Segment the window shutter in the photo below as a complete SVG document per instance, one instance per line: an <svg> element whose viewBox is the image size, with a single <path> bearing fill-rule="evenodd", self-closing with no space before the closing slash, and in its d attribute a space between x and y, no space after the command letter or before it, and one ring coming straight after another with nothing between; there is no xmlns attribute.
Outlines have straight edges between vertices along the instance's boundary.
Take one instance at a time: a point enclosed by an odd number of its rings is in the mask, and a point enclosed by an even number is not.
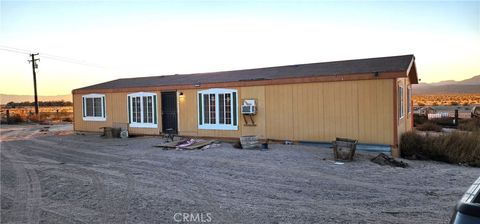
<svg viewBox="0 0 480 224"><path fill-rule="evenodd" d="M233 101L232 99L233 107L233 125L236 126L237 124L237 99L236 92L233 92L232 95Z"/></svg>
<svg viewBox="0 0 480 224"><path fill-rule="evenodd" d="M128 123L131 123L131 97L129 96L127 96L128 100Z"/></svg>
<svg viewBox="0 0 480 224"><path fill-rule="evenodd" d="M157 99L156 95L153 95L153 106L154 120L154 124L157 124Z"/></svg>
<svg viewBox="0 0 480 224"><path fill-rule="evenodd" d="M106 116L106 111L105 102L105 98L103 95L102 100L102 104L103 112L102 110L103 116L104 119Z"/></svg>
<svg viewBox="0 0 480 224"><path fill-rule="evenodd" d="M200 92L198 95L198 104L199 120L199 124L201 125L203 124L203 120L202 113L203 115L202 106L202 95Z"/></svg>
<svg viewBox="0 0 480 224"><path fill-rule="evenodd" d="M86 104L85 97L82 97L82 113L83 117L86 117L85 111L86 109Z"/></svg>

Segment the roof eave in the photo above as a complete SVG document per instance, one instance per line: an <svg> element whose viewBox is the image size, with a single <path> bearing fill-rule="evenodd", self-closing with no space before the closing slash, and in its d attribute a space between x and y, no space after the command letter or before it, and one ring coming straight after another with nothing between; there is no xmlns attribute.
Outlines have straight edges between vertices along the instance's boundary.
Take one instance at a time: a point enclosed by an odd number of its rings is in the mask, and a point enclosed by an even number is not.
<svg viewBox="0 0 480 224"><path fill-rule="evenodd" d="M418 76L416 68L415 58L413 55L412 58L407 70L406 71L406 76L410 79L410 83L413 84L418 84Z"/></svg>
<svg viewBox="0 0 480 224"><path fill-rule="evenodd" d="M213 88L229 86L230 87L256 86L267 85L296 84L300 83L323 82L349 81L383 79L388 79L405 77L406 71L391 72L380 72L378 76L374 73L339 74L334 74L326 76L313 76L297 78L289 78L265 80L239 81L231 82L201 83L200 87L193 84L171 85L135 87L113 88L92 89L84 88L76 89L71 92L74 94L97 93L120 92L152 91L160 91L186 89L196 89Z"/></svg>

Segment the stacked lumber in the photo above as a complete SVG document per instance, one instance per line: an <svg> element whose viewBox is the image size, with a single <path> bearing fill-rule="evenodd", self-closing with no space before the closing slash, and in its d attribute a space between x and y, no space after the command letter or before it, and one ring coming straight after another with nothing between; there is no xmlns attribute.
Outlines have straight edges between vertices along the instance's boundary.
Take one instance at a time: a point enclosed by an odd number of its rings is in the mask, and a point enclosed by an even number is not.
<svg viewBox="0 0 480 224"><path fill-rule="evenodd" d="M208 145L214 144L215 140L210 140L192 139L189 139L185 140L180 140L163 143L158 145L154 145L154 147L158 147L166 149L190 150L201 149Z"/></svg>
<svg viewBox="0 0 480 224"><path fill-rule="evenodd" d="M256 149L260 148L260 145L258 140L256 136L252 135L253 136L241 136L240 139L241 147L244 149Z"/></svg>

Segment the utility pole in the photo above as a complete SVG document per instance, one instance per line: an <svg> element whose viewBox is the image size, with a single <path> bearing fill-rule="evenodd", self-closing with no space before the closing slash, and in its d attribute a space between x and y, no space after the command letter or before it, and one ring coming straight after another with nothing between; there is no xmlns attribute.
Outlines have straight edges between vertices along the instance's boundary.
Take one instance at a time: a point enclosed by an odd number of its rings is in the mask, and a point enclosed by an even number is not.
<svg viewBox="0 0 480 224"><path fill-rule="evenodd" d="M35 59L35 56L37 56L40 54L38 53L34 54L30 54L31 58L31 60L27 60L32 63L33 78L34 86L34 96L35 104L34 102L35 108L35 113L37 116L39 111L38 106L38 99L37 92L36 75L36 71L35 71L38 67L38 63L37 65L36 61L40 61L40 59Z"/></svg>

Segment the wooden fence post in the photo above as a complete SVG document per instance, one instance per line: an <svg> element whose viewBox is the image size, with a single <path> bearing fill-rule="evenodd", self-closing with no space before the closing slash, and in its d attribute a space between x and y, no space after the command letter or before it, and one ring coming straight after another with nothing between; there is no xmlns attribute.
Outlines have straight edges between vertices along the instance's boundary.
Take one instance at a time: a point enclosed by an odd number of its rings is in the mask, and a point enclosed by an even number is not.
<svg viewBox="0 0 480 224"><path fill-rule="evenodd" d="M8 108L6 111L6 118L7 124L10 124L10 114Z"/></svg>

